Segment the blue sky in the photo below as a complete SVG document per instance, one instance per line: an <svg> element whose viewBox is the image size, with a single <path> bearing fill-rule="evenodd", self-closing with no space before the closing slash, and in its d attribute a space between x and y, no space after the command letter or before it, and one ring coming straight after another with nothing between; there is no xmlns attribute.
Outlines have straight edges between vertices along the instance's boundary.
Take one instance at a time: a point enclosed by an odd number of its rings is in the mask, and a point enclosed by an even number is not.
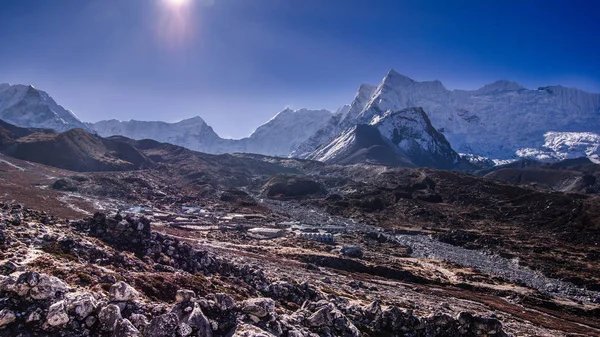
<svg viewBox="0 0 600 337"><path fill-rule="evenodd" d="M441 1L421 0L192 0L190 4L179 6L166 3L173 0L7 0L0 3L0 82L32 84L48 92L62 105L72 110L85 122L109 118L174 121L200 115L223 137L243 137L285 107L335 110L339 105L350 103L360 83L377 84L390 68L418 80L440 79L449 89L475 89L498 79L511 79L531 88L555 84L576 87L592 92L600 92L600 1L472 0Z"/></svg>

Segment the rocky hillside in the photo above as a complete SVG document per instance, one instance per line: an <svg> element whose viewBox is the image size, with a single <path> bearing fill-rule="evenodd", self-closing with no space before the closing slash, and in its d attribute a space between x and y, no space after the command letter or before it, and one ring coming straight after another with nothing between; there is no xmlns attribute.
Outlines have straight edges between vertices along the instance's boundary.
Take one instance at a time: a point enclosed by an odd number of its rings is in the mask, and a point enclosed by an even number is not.
<svg viewBox="0 0 600 337"><path fill-rule="evenodd" d="M537 188L565 192L585 193L596 194L600 192L600 166L586 158L578 158L576 159L569 159L553 163L541 162L530 160L521 160L508 164L496 166L491 168L474 172L477 175L484 177L516 184L527 185Z"/></svg>
<svg viewBox="0 0 600 337"><path fill-rule="evenodd" d="M72 129L62 133L58 133L50 130L28 129L16 127L9 124L0 124L0 132L3 136L0 140L0 152L13 157L20 159L75 171L112 171L141 169L152 165L152 161L134 147L117 139L104 139L80 129Z"/></svg>

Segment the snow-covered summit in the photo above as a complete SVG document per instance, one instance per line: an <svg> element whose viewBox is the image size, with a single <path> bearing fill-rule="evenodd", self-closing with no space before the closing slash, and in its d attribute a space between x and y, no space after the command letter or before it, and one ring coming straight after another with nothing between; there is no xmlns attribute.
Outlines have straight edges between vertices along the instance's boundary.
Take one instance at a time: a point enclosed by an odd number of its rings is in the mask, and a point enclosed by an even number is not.
<svg viewBox="0 0 600 337"><path fill-rule="evenodd" d="M187 147L187 148L198 151L213 153L213 148L219 145L222 140L214 131L211 127L206 124L202 118L195 117L174 123L170 123L158 121L140 121L136 120L120 121L114 119L102 121L90 124L93 130L99 135L103 137L118 135L134 139L152 139L160 142L164 142Z"/></svg>
<svg viewBox="0 0 600 337"><path fill-rule="evenodd" d="M75 128L89 129L75 114L59 105L45 92L37 89L30 85L12 85L4 83L0 85L0 119L12 124L23 127L45 128L54 129L58 131L64 131Z"/></svg>
<svg viewBox="0 0 600 337"><path fill-rule="evenodd" d="M266 123L257 128L248 138L241 139L238 143L238 152L243 152L258 153L267 155L286 156L295 148L300 144L306 140L327 123L333 116L331 112L327 110L314 110L302 109L294 110L287 108L277 114Z"/></svg>

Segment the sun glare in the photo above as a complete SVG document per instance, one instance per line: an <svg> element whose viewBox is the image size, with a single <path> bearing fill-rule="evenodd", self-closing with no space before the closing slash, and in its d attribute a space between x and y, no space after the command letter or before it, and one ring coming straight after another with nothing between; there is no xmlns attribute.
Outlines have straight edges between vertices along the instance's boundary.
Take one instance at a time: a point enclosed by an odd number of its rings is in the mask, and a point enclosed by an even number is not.
<svg viewBox="0 0 600 337"><path fill-rule="evenodd" d="M159 35L161 39L166 46L177 49L185 46L192 40L196 27L194 20L195 4L197 0L160 0L162 7L159 12L158 25Z"/></svg>
<svg viewBox="0 0 600 337"><path fill-rule="evenodd" d="M167 4L171 6L180 7L186 5L191 1L189 0L164 0Z"/></svg>

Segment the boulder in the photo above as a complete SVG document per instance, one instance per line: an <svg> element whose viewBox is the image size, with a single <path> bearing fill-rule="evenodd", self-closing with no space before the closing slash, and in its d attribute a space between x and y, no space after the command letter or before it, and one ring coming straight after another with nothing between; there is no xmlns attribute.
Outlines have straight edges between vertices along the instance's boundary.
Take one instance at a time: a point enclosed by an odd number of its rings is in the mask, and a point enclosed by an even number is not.
<svg viewBox="0 0 600 337"><path fill-rule="evenodd" d="M188 302L195 298L195 295L194 291L185 289L181 289L176 291L176 303Z"/></svg>
<svg viewBox="0 0 600 337"><path fill-rule="evenodd" d="M198 336L204 336L208 337L212 336L212 328L208 320L197 303L193 303L193 305L185 309L179 313L179 321L187 325L197 332Z"/></svg>
<svg viewBox="0 0 600 337"><path fill-rule="evenodd" d="M274 337L276 336L259 328L255 326L247 324L241 324L236 330L233 335L232 337Z"/></svg>
<svg viewBox="0 0 600 337"><path fill-rule="evenodd" d="M5 309L0 310L0 327L6 326L7 325L15 321L16 317L15 313L7 308L3 308Z"/></svg>
<svg viewBox="0 0 600 337"><path fill-rule="evenodd" d="M130 301L140 296L139 292L132 287L128 284L122 281L119 281L111 286L109 291L111 300L120 302L125 301Z"/></svg>
<svg viewBox="0 0 600 337"><path fill-rule="evenodd" d="M139 314L135 313L130 315L129 319L130 321L138 330L143 332L150 323L147 317L142 314Z"/></svg>
<svg viewBox="0 0 600 337"><path fill-rule="evenodd" d="M141 334L139 330L127 319L123 319L118 322L113 336L116 337L136 337L141 336Z"/></svg>
<svg viewBox="0 0 600 337"><path fill-rule="evenodd" d="M502 325L498 319L492 318L474 317L471 322L470 329L472 333L479 335L502 336L504 335L502 328Z"/></svg>
<svg viewBox="0 0 600 337"><path fill-rule="evenodd" d="M100 329L103 331L107 331L111 332L115 330L118 323L122 320L120 308L116 305L110 304L101 309L98 315L98 319L100 324Z"/></svg>
<svg viewBox="0 0 600 337"><path fill-rule="evenodd" d="M175 313L168 313L153 318L149 325L146 329L145 334L148 337L169 337L176 336L176 331L179 325L179 319Z"/></svg>
<svg viewBox="0 0 600 337"><path fill-rule="evenodd" d="M67 308L65 302L61 300L61 301L57 302L53 304L49 307L47 316L46 317L46 322L51 326L60 326L65 324L69 322L69 317L67 313Z"/></svg>
<svg viewBox="0 0 600 337"><path fill-rule="evenodd" d="M363 256L363 251L362 247L355 245L344 245L342 249L341 248L341 253L345 256L355 258L362 258Z"/></svg>
<svg viewBox="0 0 600 337"><path fill-rule="evenodd" d="M57 180L52 184L51 188L55 190L72 192L76 192L78 191L78 187L76 181L66 178L62 178Z"/></svg>
<svg viewBox="0 0 600 337"><path fill-rule="evenodd" d="M221 311L225 311L232 310L235 306L235 302L233 298L229 295L224 293L215 293L217 294L212 294L211 298L215 303L216 307Z"/></svg>
<svg viewBox="0 0 600 337"><path fill-rule="evenodd" d="M67 307L68 311L75 313L78 319L83 320L96 310L97 306L97 302L93 295L89 293L71 293L66 295Z"/></svg>
<svg viewBox="0 0 600 337"><path fill-rule="evenodd" d="M56 277L50 276L44 274L40 274L37 281L37 285L32 288L29 292L30 298L41 300L56 297L60 294L66 293L68 289L66 284Z"/></svg>
<svg viewBox="0 0 600 337"><path fill-rule="evenodd" d="M324 307L318 310L308 318L308 322L311 327L320 327L331 326L332 324L333 318L331 312L331 308L327 307Z"/></svg>
<svg viewBox="0 0 600 337"><path fill-rule="evenodd" d="M252 298L254 299L249 299L242 302L241 308L244 313L252 315L261 318L263 318L274 312L275 308L275 304L273 300L269 298Z"/></svg>
<svg viewBox="0 0 600 337"><path fill-rule="evenodd" d="M309 179L305 177L281 175L272 178L263 186L263 194L269 197L281 196L282 197L301 197L313 195L326 195L327 191L321 183Z"/></svg>

